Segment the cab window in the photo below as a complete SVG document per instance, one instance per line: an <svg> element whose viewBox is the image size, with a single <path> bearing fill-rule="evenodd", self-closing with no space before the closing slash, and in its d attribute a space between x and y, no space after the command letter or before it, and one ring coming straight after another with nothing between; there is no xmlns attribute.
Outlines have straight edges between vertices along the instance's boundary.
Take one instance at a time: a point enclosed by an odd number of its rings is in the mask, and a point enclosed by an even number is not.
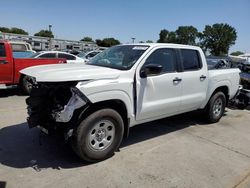
<svg viewBox="0 0 250 188"><path fill-rule="evenodd" d="M198 70L202 68L202 65L200 59L199 52L196 50L185 49L181 49L181 53L183 64L184 71L187 71Z"/></svg>
<svg viewBox="0 0 250 188"><path fill-rule="evenodd" d="M0 57L6 57L6 53L4 43L0 43Z"/></svg>
<svg viewBox="0 0 250 188"><path fill-rule="evenodd" d="M27 51L27 48L25 44L11 44L12 48L12 49L14 52L19 51Z"/></svg>
<svg viewBox="0 0 250 188"><path fill-rule="evenodd" d="M162 66L162 73L171 72L175 72L176 70L175 66L176 64L176 58L175 51L173 49L165 48L161 48L163 49L158 49L153 52L147 59L144 65L144 66L150 64L157 64Z"/></svg>

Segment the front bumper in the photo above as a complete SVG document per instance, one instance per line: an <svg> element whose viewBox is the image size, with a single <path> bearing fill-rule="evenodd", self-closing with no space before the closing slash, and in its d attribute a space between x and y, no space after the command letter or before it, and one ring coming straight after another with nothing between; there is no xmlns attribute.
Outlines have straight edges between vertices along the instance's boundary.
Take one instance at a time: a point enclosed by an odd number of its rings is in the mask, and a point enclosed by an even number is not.
<svg viewBox="0 0 250 188"><path fill-rule="evenodd" d="M26 100L28 115L27 121L29 126L29 128L38 127L45 130L44 132L50 132L55 130L59 127L66 127L62 125L69 124L72 120L76 110L80 108L85 106L88 102L87 98L74 86L69 87L64 85L55 87L49 87L43 85L32 89L31 94Z"/></svg>

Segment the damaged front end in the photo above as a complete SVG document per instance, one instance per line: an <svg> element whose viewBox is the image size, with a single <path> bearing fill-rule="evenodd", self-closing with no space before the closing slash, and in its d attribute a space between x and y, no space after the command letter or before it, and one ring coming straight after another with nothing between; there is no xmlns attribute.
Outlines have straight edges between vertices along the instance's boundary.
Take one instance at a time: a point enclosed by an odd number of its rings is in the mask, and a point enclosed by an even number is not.
<svg viewBox="0 0 250 188"><path fill-rule="evenodd" d="M49 133L53 132L59 129L63 130L64 128L68 129L75 125L74 117L78 117L81 108L87 107L89 102L87 98L75 87L78 82L61 82L57 83L46 82L42 83L34 84L30 96L26 100L29 118L28 116L27 121L30 128L37 127L41 128L44 132Z"/></svg>
<svg viewBox="0 0 250 188"><path fill-rule="evenodd" d="M241 86L240 86L237 93L234 98L229 101L229 106L238 108L239 109L246 109L250 110L250 90L246 89L245 89Z"/></svg>

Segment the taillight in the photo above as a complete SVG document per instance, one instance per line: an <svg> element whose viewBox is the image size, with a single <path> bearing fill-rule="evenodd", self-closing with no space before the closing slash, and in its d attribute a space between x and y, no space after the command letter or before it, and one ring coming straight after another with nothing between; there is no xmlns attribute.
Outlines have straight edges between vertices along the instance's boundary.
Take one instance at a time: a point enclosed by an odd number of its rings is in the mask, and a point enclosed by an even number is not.
<svg viewBox="0 0 250 188"><path fill-rule="evenodd" d="M67 63L66 59L65 60L61 60L57 63L62 64Z"/></svg>

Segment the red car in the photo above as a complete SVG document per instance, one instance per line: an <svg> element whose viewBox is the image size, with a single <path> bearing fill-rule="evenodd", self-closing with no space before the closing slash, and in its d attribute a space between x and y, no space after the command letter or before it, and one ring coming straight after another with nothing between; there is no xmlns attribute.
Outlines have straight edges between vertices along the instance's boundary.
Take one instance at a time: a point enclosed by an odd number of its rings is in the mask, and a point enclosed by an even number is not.
<svg viewBox="0 0 250 188"><path fill-rule="evenodd" d="M19 85L26 94L29 93L31 84L29 84L29 78L25 76L21 76L19 72L21 70L28 67L32 66L50 64L66 63L66 59L57 58L53 59L37 59L27 58L21 59L13 58L13 54L11 45L8 41L4 40L0 40L0 89L10 88L16 85Z"/></svg>

